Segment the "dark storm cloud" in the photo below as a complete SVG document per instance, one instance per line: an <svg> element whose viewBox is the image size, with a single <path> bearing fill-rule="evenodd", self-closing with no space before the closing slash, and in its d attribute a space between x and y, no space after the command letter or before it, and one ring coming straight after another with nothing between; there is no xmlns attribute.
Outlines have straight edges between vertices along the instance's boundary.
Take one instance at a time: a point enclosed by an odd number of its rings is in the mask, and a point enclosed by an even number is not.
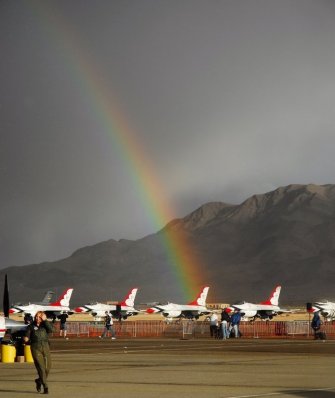
<svg viewBox="0 0 335 398"><path fill-rule="evenodd" d="M112 238L139 238L159 228L148 217L124 156L115 146L111 133L101 121L94 96L84 84L90 78L79 56L92 61L93 71L117 100L152 163L167 199L177 216L182 216L208 201L240 202L250 195L268 191L290 183L333 183L334 157L332 152L335 142L334 89L335 51L334 2L301 0L210 1L125 1L87 1L47 1L22 2L2 1L0 7L0 41L2 52L0 67L1 88L0 111L1 119L0 158L1 208L0 267L56 259L66 256L79 247Z"/></svg>

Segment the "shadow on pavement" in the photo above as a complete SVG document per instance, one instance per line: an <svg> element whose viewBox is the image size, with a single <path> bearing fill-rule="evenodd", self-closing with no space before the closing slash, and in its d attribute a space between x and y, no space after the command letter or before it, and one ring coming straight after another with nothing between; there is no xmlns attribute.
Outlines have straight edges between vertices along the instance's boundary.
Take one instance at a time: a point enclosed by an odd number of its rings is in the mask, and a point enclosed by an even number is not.
<svg viewBox="0 0 335 398"><path fill-rule="evenodd" d="M282 394L289 394L293 396L305 398L335 398L335 391L327 390L319 390L315 389L317 390L310 390L308 391L304 390L298 391L300 390L291 391L287 390L282 392L284 393Z"/></svg>

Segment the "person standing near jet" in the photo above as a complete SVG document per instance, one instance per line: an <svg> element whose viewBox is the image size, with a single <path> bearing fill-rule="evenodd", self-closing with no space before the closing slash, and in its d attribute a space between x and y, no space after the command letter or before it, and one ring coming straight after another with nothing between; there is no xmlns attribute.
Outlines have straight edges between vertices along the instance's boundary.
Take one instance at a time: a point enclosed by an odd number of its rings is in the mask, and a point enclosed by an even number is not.
<svg viewBox="0 0 335 398"><path fill-rule="evenodd" d="M216 313L214 312L213 312L210 318L210 333L211 337L217 338L218 330L218 317Z"/></svg>
<svg viewBox="0 0 335 398"><path fill-rule="evenodd" d="M31 314L30 313L26 313L24 316L24 323L27 325L31 324L33 322L33 318Z"/></svg>
<svg viewBox="0 0 335 398"><path fill-rule="evenodd" d="M322 322L320 318L320 316L319 311L318 311L314 313L313 318L311 324L311 326L314 332L314 339L318 339L318 338L320 335L320 330Z"/></svg>
<svg viewBox="0 0 335 398"><path fill-rule="evenodd" d="M61 338L63 335L65 339L66 338L67 332L67 327L66 323L68 316L68 315L64 310L58 317L58 318L60 321L60 334Z"/></svg>
<svg viewBox="0 0 335 398"><path fill-rule="evenodd" d="M239 338L240 337L239 326L241 319L241 314L239 310L237 309L236 309L231 317L231 327L234 331L234 336L235 338Z"/></svg>
<svg viewBox="0 0 335 398"><path fill-rule="evenodd" d="M222 339L228 339L229 337L229 328L231 320L231 319L228 312L228 308L224 308L221 314L221 325L222 333L221 331Z"/></svg>
<svg viewBox="0 0 335 398"><path fill-rule="evenodd" d="M39 393L41 389L42 384L44 389L44 394L48 394L49 392L47 379L51 368L51 359L48 335L53 332L53 326L47 319L46 314L42 311L38 311L35 315L33 323L28 325L24 339L26 343L30 342L31 346L31 351L35 366L39 377L35 379L36 389Z"/></svg>

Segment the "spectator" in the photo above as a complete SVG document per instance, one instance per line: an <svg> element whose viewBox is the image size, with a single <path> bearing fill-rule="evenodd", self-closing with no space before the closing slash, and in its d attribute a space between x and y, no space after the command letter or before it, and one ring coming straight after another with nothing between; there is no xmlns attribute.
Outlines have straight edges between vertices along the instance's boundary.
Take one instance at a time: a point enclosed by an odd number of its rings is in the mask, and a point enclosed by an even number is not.
<svg viewBox="0 0 335 398"><path fill-rule="evenodd" d="M33 321L33 318L31 314L29 313L25 313L24 318L24 322L26 325L30 325Z"/></svg>
<svg viewBox="0 0 335 398"><path fill-rule="evenodd" d="M109 333L110 332L112 337L111 338L112 340L116 339L115 334L115 332L113 326L113 320L111 315L110 315L107 310L105 313L105 327L103 333L100 337L101 338L105 338Z"/></svg>
<svg viewBox="0 0 335 398"><path fill-rule="evenodd" d="M222 339L228 339L229 337L229 330L231 319L229 315L229 308L226 307L222 312L221 315L221 329Z"/></svg>
<svg viewBox="0 0 335 398"><path fill-rule="evenodd" d="M322 323L321 319L320 318L319 311L318 311L314 313L313 318L311 322L311 326L314 332L314 338L317 339L319 338L320 334L320 330Z"/></svg>
<svg viewBox="0 0 335 398"><path fill-rule="evenodd" d="M210 333L211 337L217 338L218 323L219 325L217 313L213 312L210 318Z"/></svg>
<svg viewBox="0 0 335 398"><path fill-rule="evenodd" d="M233 331L235 339L240 337L239 325L241 320L241 314L239 310L237 309L236 308L232 316L231 317L231 328Z"/></svg>
<svg viewBox="0 0 335 398"><path fill-rule="evenodd" d="M68 315L64 310L58 317L58 318L60 321L60 336L64 336L64 338L66 338L67 332L67 326L66 322L67 322Z"/></svg>

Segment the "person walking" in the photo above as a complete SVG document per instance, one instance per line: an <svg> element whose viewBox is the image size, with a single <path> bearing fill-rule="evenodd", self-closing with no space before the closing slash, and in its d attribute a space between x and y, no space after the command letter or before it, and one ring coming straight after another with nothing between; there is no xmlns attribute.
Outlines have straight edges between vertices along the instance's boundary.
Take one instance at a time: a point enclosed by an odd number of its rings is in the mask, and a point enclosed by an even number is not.
<svg viewBox="0 0 335 398"><path fill-rule="evenodd" d="M67 327L66 323L67 321L68 315L64 310L58 317L58 318L60 321L60 336L66 338L67 332Z"/></svg>
<svg viewBox="0 0 335 398"><path fill-rule="evenodd" d="M110 332L112 337L111 338L112 340L116 339L115 334L115 332L113 326L113 320L111 315L110 315L107 310L105 313L105 327L103 333L100 337L101 338L105 338L109 333Z"/></svg>
<svg viewBox="0 0 335 398"><path fill-rule="evenodd" d="M231 320L231 319L229 315L229 310L230 309L226 308L222 311L221 316L221 331L222 339L228 339L229 337L229 328Z"/></svg>
<svg viewBox="0 0 335 398"><path fill-rule="evenodd" d="M47 319L46 314L42 311L38 311L35 315L34 320L27 328L24 338L25 343L30 343L31 347L31 351L38 377L35 381L37 391L41 393L41 387L43 384L43 394L48 394L49 391L47 379L51 368L51 359L48 335L53 332L53 326Z"/></svg>

